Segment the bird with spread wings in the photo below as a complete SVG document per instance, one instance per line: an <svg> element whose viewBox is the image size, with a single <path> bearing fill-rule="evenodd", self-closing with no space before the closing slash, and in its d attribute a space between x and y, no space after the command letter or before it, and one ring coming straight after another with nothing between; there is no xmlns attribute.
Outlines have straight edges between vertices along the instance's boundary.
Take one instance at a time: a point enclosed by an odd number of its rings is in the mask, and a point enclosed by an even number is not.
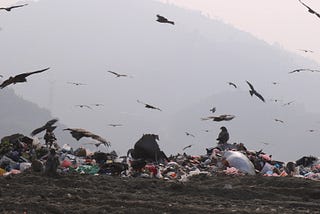
<svg viewBox="0 0 320 214"><path fill-rule="evenodd" d="M11 76L6 80L2 82L2 84L0 86L1 90L2 89L11 84L15 84L21 82L19 83L26 82L27 82L26 76L27 78L30 75L38 73L41 73L49 69L49 67L47 68L36 71L19 74L13 77Z"/></svg>
<svg viewBox="0 0 320 214"><path fill-rule="evenodd" d="M13 9L26 6L29 4L21 4L23 5L18 5L7 7L0 8L0 10L7 10L5 11L9 12Z"/></svg>
<svg viewBox="0 0 320 214"><path fill-rule="evenodd" d="M106 71L114 75L116 76L114 77L126 77L129 75L124 74L120 74L116 72L110 71Z"/></svg>
<svg viewBox="0 0 320 214"><path fill-rule="evenodd" d="M137 102L142 104L145 105L145 108L153 109L157 110L162 111L160 108L153 106L149 104L143 102L139 100L137 100Z"/></svg>
<svg viewBox="0 0 320 214"><path fill-rule="evenodd" d="M157 15L157 20L156 21L160 23L166 23L174 25L175 23L173 21L169 21L168 19L163 16L157 14L156 17Z"/></svg>
<svg viewBox="0 0 320 214"><path fill-rule="evenodd" d="M261 100L264 102L265 102L265 100L262 95L257 92L254 88L252 84L250 82L246 81L250 88L249 92L251 96L255 95Z"/></svg>
<svg viewBox="0 0 320 214"><path fill-rule="evenodd" d="M67 128L62 130L66 130L70 131L71 135L78 141L83 137L89 137L93 139L98 141L108 147L112 146L110 145L112 144L103 138L84 129L80 128Z"/></svg>
<svg viewBox="0 0 320 214"><path fill-rule="evenodd" d="M31 132L31 136L34 136L39 133L45 130L49 130L53 131L56 127L57 126L52 126L59 120L57 119L53 119L51 120L50 120L44 125L43 126L36 129Z"/></svg>
<svg viewBox="0 0 320 214"><path fill-rule="evenodd" d="M235 118L235 116L233 115L223 114L225 115L215 116L209 116L205 118L201 118L201 120L212 120L217 122L224 121L229 121Z"/></svg>
<svg viewBox="0 0 320 214"><path fill-rule="evenodd" d="M308 12L315 15L319 18L320 18L320 14L315 11L312 9L307 5L300 0L298 1L309 10L308 11Z"/></svg>

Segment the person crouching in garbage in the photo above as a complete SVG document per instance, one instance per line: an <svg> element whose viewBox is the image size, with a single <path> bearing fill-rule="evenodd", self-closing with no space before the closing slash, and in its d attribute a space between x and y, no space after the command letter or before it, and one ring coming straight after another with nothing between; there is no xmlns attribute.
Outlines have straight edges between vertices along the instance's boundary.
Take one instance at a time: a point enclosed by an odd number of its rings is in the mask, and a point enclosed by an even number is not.
<svg viewBox="0 0 320 214"><path fill-rule="evenodd" d="M46 132L44 136L46 146L49 148L51 148L54 142L55 141L57 140L53 132L54 131L50 129L46 129Z"/></svg>
<svg viewBox="0 0 320 214"><path fill-rule="evenodd" d="M58 175L57 170L60 163L58 156L57 157L55 149L50 149L50 151L47 157L47 159L45 163L45 175L52 177Z"/></svg>

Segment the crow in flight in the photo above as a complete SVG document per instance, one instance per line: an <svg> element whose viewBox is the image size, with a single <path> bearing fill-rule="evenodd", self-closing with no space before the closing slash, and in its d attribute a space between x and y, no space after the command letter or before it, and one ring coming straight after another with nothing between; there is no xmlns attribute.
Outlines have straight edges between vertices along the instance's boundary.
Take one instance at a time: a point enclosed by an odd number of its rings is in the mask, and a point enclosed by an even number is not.
<svg viewBox="0 0 320 214"><path fill-rule="evenodd" d="M215 113L216 109L216 107L212 107L214 108L210 109L210 112Z"/></svg>
<svg viewBox="0 0 320 214"><path fill-rule="evenodd" d="M313 53L315 51L304 49L297 49L306 53Z"/></svg>
<svg viewBox="0 0 320 214"><path fill-rule="evenodd" d="M213 119L211 120L219 122L222 121L229 121L235 118L235 116L233 115L228 115L224 114L226 115L214 116L209 116L205 118L200 118L203 120L208 120Z"/></svg>
<svg viewBox="0 0 320 214"><path fill-rule="evenodd" d="M236 84L232 82L229 82L227 83L235 88L237 88L237 85Z"/></svg>
<svg viewBox="0 0 320 214"><path fill-rule="evenodd" d="M283 106L289 105L293 103L295 101L291 101L289 102L288 102L282 105Z"/></svg>
<svg viewBox="0 0 320 214"><path fill-rule="evenodd" d="M78 107L82 108L86 107L87 108L92 109L90 106L81 104L79 105L75 105Z"/></svg>
<svg viewBox="0 0 320 214"><path fill-rule="evenodd" d="M101 137L90 132L84 129L80 128L67 128L62 130L66 130L70 131L71 135L78 141L83 137L89 137L96 140L109 147L111 145L110 142L109 142Z"/></svg>
<svg viewBox="0 0 320 214"><path fill-rule="evenodd" d="M145 105L145 108L148 108L157 110L162 111L161 109L148 104L140 101L138 99L137 102L142 104Z"/></svg>
<svg viewBox="0 0 320 214"><path fill-rule="evenodd" d="M255 95L264 102L265 102L265 100L262 95L257 92L254 88L250 82L246 81L250 88L249 92L252 97L254 93L254 95Z"/></svg>
<svg viewBox="0 0 320 214"><path fill-rule="evenodd" d="M157 16L157 20L155 21L162 23L168 23L174 25L174 22L172 21L170 21L166 18L160 15L155 15Z"/></svg>
<svg viewBox="0 0 320 214"><path fill-rule="evenodd" d="M285 121L278 119L273 119L277 122L285 123L283 122Z"/></svg>
<svg viewBox="0 0 320 214"><path fill-rule="evenodd" d="M0 10L5 10L9 12L13 9L16 8L22 7L27 5L29 4L25 4L21 5L17 5L3 8L0 8Z"/></svg>
<svg viewBox="0 0 320 214"><path fill-rule="evenodd" d="M303 71L317 72L320 72L320 70L308 69L295 69L297 70L292 70L294 71L289 72L289 74Z"/></svg>
<svg viewBox="0 0 320 214"><path fill-rule="evenodd" d="M308 6L300 0L299 1L300 3L307 8L309 13L316 15L319 19L320 18L320 14L315 11Z"/></svg>
<svg viewBox="0 0 320 214"><path fill-rule="evenodd" d="M76 82L67 82L68 84L72 84L77 86L81 85L85 85L87 84Z"/></svg>
<svg viewBox="0 0 320 214"><path fill-rule="evenodd" d="M191 148L192 146L193 145L189 145L185 147L182 149L184 150L188 148Z"/></svg>
<svg viewBox="0 0 320 214"><path fill-rule="evenodd" d="M13 77L11 76L0 85L1 90L2 89L7 86L11 84L15 84L21 82L21 83L23 82L27 82L26 76L27 78L30 75L43 72L49 69L49 67L41 70L40 70L32 72L24 73L17 75Z"/></svg>
<svg viewBox="0 0 320 214"><path fill-rule="evenodd" d="M122 126L122 124L107 124L110 126L115 127Z"/></svg>
<svg viewBox="0 0 320 214"><path fill-rule="evenodd" d="M36 129L31 132L31 136L33 136L47 129L52 131L57 127L52 125L54 124L59 120L57 119L53 119L49 121L46 124L41 127Z"/></svg>
<svg viewBox="0 0 320 214"><path fill-rule="evenodd" d="M195 137L194 135L188 132L186 132L184 133L188 136Z"/></svg>
<svg viewBox="0 0 320 214"><path fill-rule="evenodd" d="M111 71L106 71L108 72L115 75L117 77L127 77L127 75L125 74L121 74Z"/></svg>

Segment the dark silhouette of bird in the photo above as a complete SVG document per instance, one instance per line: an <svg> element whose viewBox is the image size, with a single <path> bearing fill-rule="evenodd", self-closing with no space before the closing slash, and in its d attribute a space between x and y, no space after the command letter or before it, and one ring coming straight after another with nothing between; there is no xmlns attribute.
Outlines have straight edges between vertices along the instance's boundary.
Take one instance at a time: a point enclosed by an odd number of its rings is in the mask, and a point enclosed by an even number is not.
<svg viewBox="0 0 320 214"><path fill-rule="evenodd" d="M103 106L105 105L100 103L96 103L94 104L90 104L97 107L102 106Z"/></svg>
<svg viewBox="0 0 320 214"><path fill-rule="evenodd" d="M68 82L66 83L78 86L82 85L86 85L86 84L78 82Z"/></svg>
<svg viewBox="0 0 320 214"><path fill-rule="evenodd" d="M157 15L157 20L156 21L160 23L168 23L173 25L176 24L172 21L169 21L168 19L163 16L157 14L156 17Z"/></svg>
<svg viewBox="0 0 320 214"><path fill-rule="evenodd" d="M265 102L265 100L262 95L257 92L254 88L252 84L250 82L246 81L250 88L249 92L251 96L255 95L261 100L264 102Z"/></svg>
<svg viewBox="0 0 320 214"><path fill-rule="evenodd" d="M80 128L67 128L62 130L66 130L70 131L71 135L78 141L83 137L89 137L96 140L100 142L106 146L108 147L112 144L103 138L84 129Z"/></svg>
<svg viewBox="0 0 320 214"><path fill-rule="evenodd" d="M201 118L201 120L209 120L213 119L211 120L219 122L222 121L229 121L235 118L235 116L233 115L223 114L225 115L215 116L209 116L205 118Z"/></svg>
<svg viewBox="0 0 320 214"><path fill-rule="evenodd" d="M289 74L293 73L297 73L303 71L317 72L320 72L320 70L310 69L296 69L294 70L289 72Z"/></svg>
<svg viewBox="0 0 320 214"><path fill-rule="evenodd" d="M210 112L215 113L216 109L216 107L212 107L214 108L210 109Z"/></svg>
<svg viewBox="0 0 320 214"><path fill-rule="evenodd" d="M300 0L298 1L309 10L308 11L308 12L315 15L319 18L320 18L320 14L315 11L312 9L307 5Z"/></svg>
<svg viewBox="0 0 320 214"><path fill-rule="evenodd" d="M235 88L237 88L237 85L236 84L232 82L229 82L227 83Z"/></svg>
<svg viewBox="0 0 320 214"><path fill-rule="evenodd" d="M281 101L283 100L277 99L270 99L270 101L277 102Z"/></svg>
<svg viewBox="0 0 320 214"><path fill-rule="evenodd" d="M9 12L13 9L25 6L29 5L27 4L23 4L21 5L17 5L3 8L0 8L0 10L5 10Z"/></svg>
<svg viewBox="0 0 320 214"><path fill-rule="evenodd" d="M276 82L272 82L273 85L278 85L280 83Z"/></svg>
<svg viewBox="0 0 320 214"><path fill-rule="evenodd" d="M306 53L314 53L314 51L305 49L297 49L299 50Z"/></svg>
<svg viewBox="0 0 320 214"><path fill-rule="evenodd" d="M184 150L188 148L191 148L192 146L193 145L189 145L185 147L182 149Z"/></svg>
<svg viewBox="0 0 320 214"><path fill-rule="evenodd" d="M59 120L57 119L51 119L53 120L49 120L46 124L41 127L36 129L31 132L31 136L33 136L45 130L48 130L53 131L56 127L57 126L52 126Z"/></svg>
<svg viewBox="0 0 320 214"><path fill-rule="evenodd" d="M277 122L285 123L283 122L285 121L278 119L273 119Z"/></svg>
<svg viewBox="0 0 320 214"><path fill-rule="evenodd" d="M116 127L123 126L122 124L108 124L108 126Z"/></svg>
<svg viewBox="0 0 320 214"><path fill-rule="evenodd" d="M291 101L289 102L285 103L281 106L286 106L291 104L295 101Z"/></svg>
<svg viewBox="0 0 320 214"><path fill-rule="evenodd" d="M127 77L127 75L125 74L121 74L111 71L106 71L114 75L118 78L119 77Z"/></svg>
<svg viewBox="0 0 320 214"><path fill-rule="evenodd" d="M186 132L184 133L188 136L195 137L194 135L188 132Z"/></svg>
<svg viewBox="0 0 320 214"><path fill-rule="evenodd" d="M27 78L30 75L43 72L49 69L49 67L41 70L40 70L32 72L25 73L19 74L13 77L11 76L0 85L1 90L2 89L7 86L11 84L15 84L21 82L21 83L23 82L27 82L26 76Z"/></svg>
<svg viewBox="0 0 320 214"><path fill-rule="evenodd" d="M87 144L96 145L94 146L99 147L101 145L105 145L103 146L108 147L107 143L100 142L96 143L92 142L87 142L89 143L84 143L84 145L89 145Z"/></svg>
<svg viewBox="0 0 320 214"><path fill-rule="evenodd" d="M310 129L306 131L310 132L315 132L317 130L312 129Z"/></svg>
<svg viewBox="0 0 320 214"><path fill-rule="evenodd" d="M153 109L161 111L163 111L159 108L151 105L138 100L137 101L137 102L142 104L145 105L145 108Z"/></svg>
<svg viewBox="0 0 320 214"><path fill-rule="evenodd" d="M80 105L74 105L81 108L84 108L93 109L88 105L78 104Z"/></svg>
<svg viewBox="0 0 320 214"><path fill-rule="evenodd" d="M219 129L221 129L221 132L219 134L217 139L216 139L218 142L218 144L223 144L227 143L227 142L229 139L229 134L226 128L226 127L223 126Z"/></svg>

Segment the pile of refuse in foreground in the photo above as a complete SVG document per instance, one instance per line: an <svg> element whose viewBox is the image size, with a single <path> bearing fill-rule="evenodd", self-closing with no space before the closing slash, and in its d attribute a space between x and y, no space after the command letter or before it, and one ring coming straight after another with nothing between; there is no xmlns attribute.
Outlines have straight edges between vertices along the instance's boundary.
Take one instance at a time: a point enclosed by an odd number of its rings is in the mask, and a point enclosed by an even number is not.
<svg viewBox="0 0 320 214"><path fill-rule="evenodd" d="M316 180L320 180L320 161L317 157L307 156L302 157L294 162L284 162L273 160L271 155L266 154L262 151L251 151L246 149L243 144L226 144L207 149L206 154L197 156L182 154L172 155L168 157L160 150L156 140L158 135L146 134L134 146L134 148L129 150L127 155L119 157L114 150L109 153L101 152L97 152L89 154L85 148L79 148L74 151L67 143L60 148L55 148L57 158L59 159L59 165L55 172L59 174L73 173L99 175L109 175L127 177L140 177L155 178L167 180L187 181L190 176L202 174L209 176L220 174L235 175L288 176L298 177ZM30 138L20 134L16 134L1 139L0 148L0 176L5 176L31 171L43 173L46 165L48 154L50 149L40 143L37 138Z"/></svg>

